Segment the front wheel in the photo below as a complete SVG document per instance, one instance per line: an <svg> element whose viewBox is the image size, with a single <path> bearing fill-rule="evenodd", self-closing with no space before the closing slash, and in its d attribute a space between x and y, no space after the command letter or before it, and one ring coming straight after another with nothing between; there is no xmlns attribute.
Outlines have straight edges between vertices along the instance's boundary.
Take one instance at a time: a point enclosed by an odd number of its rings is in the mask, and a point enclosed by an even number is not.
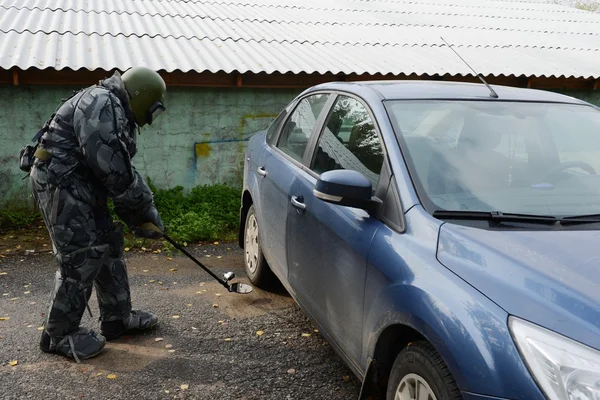
<svg viewBox="0 0 600 400"><path fill-rule="evenodd" d="M458 400L463 398L447 366L435 349L428 342L417 342L410 345L400 352L392 367L388 384L386 400Z"/></svg>
<svg viewBox="0 0 600 400"><path fill-rule="evenodd" d="M255 211L254 204L249 209L247 214L244 233L244 257L246 273L251 283L255 286L264 289L268 289L273 286L274 276L266 260L262 251L259 234L259 226Z"/></svg>

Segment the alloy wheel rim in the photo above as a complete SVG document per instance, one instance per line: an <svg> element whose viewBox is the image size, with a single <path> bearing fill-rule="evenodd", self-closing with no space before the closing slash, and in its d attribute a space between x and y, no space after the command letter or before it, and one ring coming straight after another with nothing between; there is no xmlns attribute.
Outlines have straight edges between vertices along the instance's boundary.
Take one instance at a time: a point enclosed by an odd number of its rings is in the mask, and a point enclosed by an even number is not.
<svg viewBox="0 0 600 400"><path fill-rule="evenodd" d="M416 374L408 374L402 379L397 388L394 400L437 400L433 391L425 379Z"/></svg>
<svg viewBox="0 0 600 400"><path fill-rule="evenodd" d="M259 252L258 233L258 224L255 216L251 215L248 222L246 229L245 249L245 253L246 265L249 271L252 275L256 272L258 265Z"/></svg>

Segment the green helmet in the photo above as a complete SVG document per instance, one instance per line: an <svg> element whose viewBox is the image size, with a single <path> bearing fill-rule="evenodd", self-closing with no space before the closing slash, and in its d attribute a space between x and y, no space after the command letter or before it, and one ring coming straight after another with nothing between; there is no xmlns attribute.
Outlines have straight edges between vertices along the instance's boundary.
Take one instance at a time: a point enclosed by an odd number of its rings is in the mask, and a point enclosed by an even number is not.
<svg viewBox="0 0 600 400"><path fill-rule="evenodd" d="M130 105L137 124L141 127L147 123L151 125L154 119L162 112L166 109L164 105L164 100L166 92L166 85L163 79L157 72L145 67L134 67L127 70L122 76L122 80L130 98Z"/></svg>

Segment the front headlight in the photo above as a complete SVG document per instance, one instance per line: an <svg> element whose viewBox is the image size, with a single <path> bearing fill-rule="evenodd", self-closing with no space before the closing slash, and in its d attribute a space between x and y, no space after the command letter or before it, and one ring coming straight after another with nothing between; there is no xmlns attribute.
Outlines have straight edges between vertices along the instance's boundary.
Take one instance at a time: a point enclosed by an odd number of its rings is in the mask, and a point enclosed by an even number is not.
<svg viewBox="0 0 600 400"><path fill-rule="evenodd" d="M517 318L510 317L509 326L520 352L533 376L546 396L550 400L600 400L600 352L558 334Z"/></svg>

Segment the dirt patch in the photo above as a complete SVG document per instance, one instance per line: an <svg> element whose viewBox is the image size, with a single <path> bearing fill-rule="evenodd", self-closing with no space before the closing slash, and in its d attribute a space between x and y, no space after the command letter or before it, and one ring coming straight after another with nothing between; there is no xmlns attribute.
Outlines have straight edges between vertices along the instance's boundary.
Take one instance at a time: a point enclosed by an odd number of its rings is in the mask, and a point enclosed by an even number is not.
<svg viewBox="0 0 600 400"><path fill-rule="evenodd" d="M123 339L117 342L109 342L101 354L96 357L86 361L86 363L100 370L108 370L117 372L138 371L144 369L148 364L171 355L165 347L165 341L155 342L154 337L150 338Z"/></svg>
<svg viewBox="0 0 600 400"><path fill-rule="evenodd" d="M273 293L254 288L253 292L249 294L238 294L230 293L222 286L216 282L203 282L197 285L181 287L176 289L171 289L171 293L185 298L190 300L199 301L208 304L216 305L219 310L226 314L231 318L241 319L254 317L264 315L272 311L288 308L294 305L293 299L288 295ZM235 279L239 282L249 283L248 279Z"/></svg>

